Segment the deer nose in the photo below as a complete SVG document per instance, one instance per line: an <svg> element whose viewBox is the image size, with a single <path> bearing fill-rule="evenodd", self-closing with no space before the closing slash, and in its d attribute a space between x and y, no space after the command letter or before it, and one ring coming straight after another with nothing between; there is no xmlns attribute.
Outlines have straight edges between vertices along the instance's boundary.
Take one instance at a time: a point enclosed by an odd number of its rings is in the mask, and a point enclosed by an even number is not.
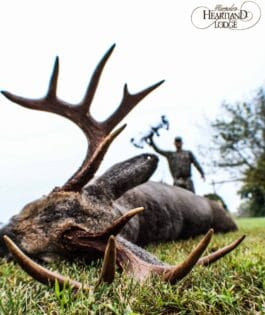
<svg viewBox="0 0 265 315"><path fill-rule="evenodd" d="M159 159L155 154L143 154L143 157L146 159L155 166L157 166Z"/></svg>

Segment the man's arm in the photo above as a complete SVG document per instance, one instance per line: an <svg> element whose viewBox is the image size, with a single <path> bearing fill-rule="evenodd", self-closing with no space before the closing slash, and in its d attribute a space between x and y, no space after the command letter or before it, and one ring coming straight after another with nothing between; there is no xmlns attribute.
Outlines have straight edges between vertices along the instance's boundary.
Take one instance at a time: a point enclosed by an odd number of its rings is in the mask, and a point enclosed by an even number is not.
<svg viewBox="0 0 265 315"><path fill-rule="evenodd" d="M201 166L197 160L192 152L190 152L191 160L191 161L196 168L199 172L200 173L202 178L205 179L205 175L203 170Z"/></svg>
<svg viewBox="0 0 265 315"><path fill-rule="evenodd" d="M168 151L162 150L159 148L157 146L154 142L152 137L150 137L147 142L156 152L166 157L168 156Z"/></svg>

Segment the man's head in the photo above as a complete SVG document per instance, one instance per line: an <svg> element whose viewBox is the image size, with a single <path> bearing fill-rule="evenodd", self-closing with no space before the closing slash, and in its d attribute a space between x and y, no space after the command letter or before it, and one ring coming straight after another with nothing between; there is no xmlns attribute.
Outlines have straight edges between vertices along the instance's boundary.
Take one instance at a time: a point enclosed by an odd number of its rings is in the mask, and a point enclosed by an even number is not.
<svg viewBox="0 0 265 315"><path fill-rule="evenodd" d="M181 137L175 137L174 142L177 150L178 150L182 149L182 142L183 144L182 139Z"/></svg>

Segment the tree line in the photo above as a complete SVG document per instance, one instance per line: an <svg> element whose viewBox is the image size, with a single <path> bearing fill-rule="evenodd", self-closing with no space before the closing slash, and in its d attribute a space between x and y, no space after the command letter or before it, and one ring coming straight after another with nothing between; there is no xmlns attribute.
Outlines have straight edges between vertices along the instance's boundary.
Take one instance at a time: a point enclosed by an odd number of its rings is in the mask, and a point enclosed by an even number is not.
<svg viewBox="0 0 265 315"><path fill-rule="evenodd" d="M210 123L213 130L212 143L211 151L214 152L213 166L219 168L226 170L243 183L239 192L242 200L239 211L241 215L258 216L265 216L265 91L262 87L255 94L253 98L249 101L245 101L233 103L224 102L222 105L223 113L222 117L218 117Z"/></svg>

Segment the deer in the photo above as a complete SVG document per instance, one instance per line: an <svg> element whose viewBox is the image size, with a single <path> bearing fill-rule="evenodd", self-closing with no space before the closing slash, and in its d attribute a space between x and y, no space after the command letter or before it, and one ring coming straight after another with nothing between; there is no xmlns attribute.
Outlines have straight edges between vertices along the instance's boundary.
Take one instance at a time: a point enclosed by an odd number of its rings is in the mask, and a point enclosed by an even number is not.
<svg viewBox="0 0 265 315"><path fill-rule="evenodd" d="M210 241L214 232L227 232L237 230L237 225L218 203L196 195L184 189L149 180L158 165L158 157L153 154L144 153L113 165L103 175L96 177L95 175L110 145L127 125L117 127L126 115L145 97L161 85L164 81L158 82L135 94L130 93L125 83L121 103L113 113L104 121L99 122L91 116L90 109L103 69L114 49L114 44L100 60L93 73L83 100L77 105L70 104L58 98L56 93L59 71L59 57L56 58L46 96L39 99L28 99L2 90L2 94L9 100L29 109L50 112L67 118L76 124L84 133L88 142L88 150L82 165L61 187L55 187L49 194L29 203L0 230L0 256L12 256L30 276L47 285L53 285L57 280L60 286L67 283L75 290L86 287L79 282L52 271L41 265L41 261L46 263L59 259L84 259L88 263L99 258L103 258L103 264L98 283L112 283L117 269L128 274L138 281L142 282L154 275L167 282L175 284L188 274L194 266L208 266L233 250L244 240L244 235L226 246L216 250L206 256L202 256ZM182 262L174 266L164 263L143 248L146 244L171 241L195 236L205 234L199 243Z"/></svg>

